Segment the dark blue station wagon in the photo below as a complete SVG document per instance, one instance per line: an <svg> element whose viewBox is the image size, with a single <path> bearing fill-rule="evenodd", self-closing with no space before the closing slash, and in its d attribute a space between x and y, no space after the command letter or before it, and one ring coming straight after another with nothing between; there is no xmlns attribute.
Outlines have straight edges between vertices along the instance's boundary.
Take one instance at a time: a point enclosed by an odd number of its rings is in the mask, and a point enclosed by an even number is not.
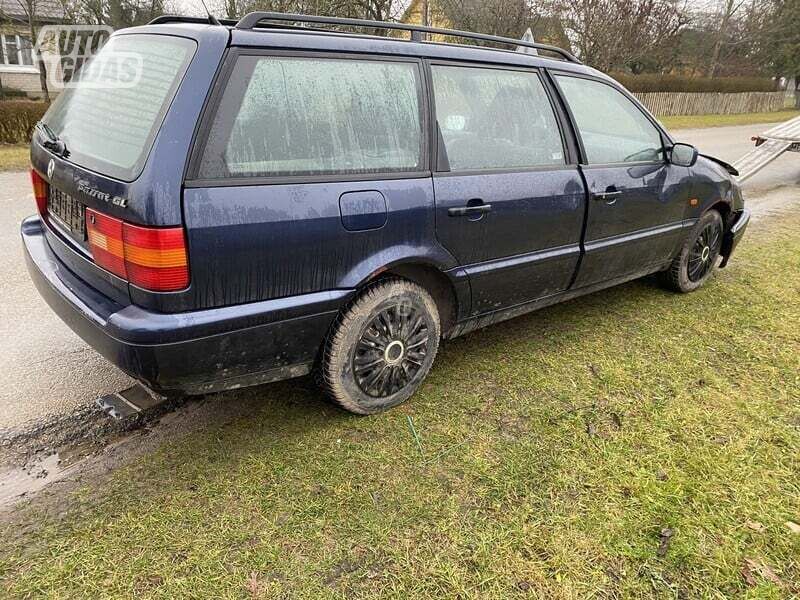
<svg viewBox="0 0 800 600"><path fill-rule="evenodd" d="M160 394L213 392L303 375L315 370L328 395L345 409L362 414L376 413L409 399L430 370L441 340L574 297L654 273L677 292L694 291L728 260L750 219L730 167L674 140L623 87L559 49L463 32L272 13L251 13L237 23L175 17L115 33L94 61L113 54L138 57L139 74L126 85L112 85L97 68L61 94L38 126L31 145L32 177L39 214L22 222L22 235L30 273L41 294L64 321L111 362ZM329 23L406 30L412 39L331 31ZM452 43L465 36L513 46L508 50ZM537 48L540 54L515 51L515 46Z"/></svg>

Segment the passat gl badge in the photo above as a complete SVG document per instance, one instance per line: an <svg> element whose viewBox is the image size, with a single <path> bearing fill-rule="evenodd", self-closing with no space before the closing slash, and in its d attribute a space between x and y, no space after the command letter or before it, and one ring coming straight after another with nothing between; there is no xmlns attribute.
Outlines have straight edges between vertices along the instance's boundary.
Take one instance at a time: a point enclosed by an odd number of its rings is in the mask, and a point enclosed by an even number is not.
<svg viewBox="0 0 800 600"><path fill-rule="evenodd" d="M53 158L48 162L47 173L48 180L52 180L53 175L55 166Z"/></svg>
<svg viewBox="0 0 800 600"><path fill-rule="evenodd" d="M88 196L123 208L127 206L128 199L118 196L113 196L110 194L97 189L90 186L88 181L84 180L78 180L77 190Z"/></svg>

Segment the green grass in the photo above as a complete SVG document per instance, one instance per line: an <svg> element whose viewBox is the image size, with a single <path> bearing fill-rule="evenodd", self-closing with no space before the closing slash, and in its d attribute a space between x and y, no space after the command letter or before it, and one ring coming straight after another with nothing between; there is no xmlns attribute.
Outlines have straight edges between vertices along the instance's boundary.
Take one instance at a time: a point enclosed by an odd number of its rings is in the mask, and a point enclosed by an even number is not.
<svg viewBox="0 0 800 600"><path fill-rule="evenodd" d="M29 153L30 153L29 145L25 144L0 144L0 172L5 171L17 171L27 169L30 163Z"/></svg>
<svg viewBox="0 0 800 600"><path fill-rule="evenodd" d="M0 539L15 539L0 551L0 597L281 598L745 597L778 598L800 593L800 535L792 534L784 523L800 519L800 215L753 225L734 260L704 289L690 296L667 293L646 280L602 292L477 332L446 345L423 389L408 404L377 418L353 418L323 404L307 379L242 391L253 401L253 415L193 434L117 472L101 489L84 490L73 499L81 507L59 522L30 513L28 530L0 531ZM766 566L747 583L742 573L745 558ZM667 550L659 556L661 531L672 530ZM763 532L746 527L747 522L763 523ZM421 450L410 430L409 417L419 437ZM771 568L784 587L768 580Z"/></svg>
<svg viewBox="0 0 800 600"><path fill-rule="evenodd" d="M702 115L672 116L658 117L664 126L669 129L701 128L756 124L761 123L772 123L784 121L800 116L800 110L784 110L775 112L753 113L725 115Z"/></svg>

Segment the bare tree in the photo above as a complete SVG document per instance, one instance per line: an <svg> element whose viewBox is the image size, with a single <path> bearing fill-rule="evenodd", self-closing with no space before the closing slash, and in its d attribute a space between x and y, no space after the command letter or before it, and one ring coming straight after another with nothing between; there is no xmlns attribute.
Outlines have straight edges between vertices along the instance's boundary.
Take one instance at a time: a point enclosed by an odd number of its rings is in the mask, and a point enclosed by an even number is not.
<svg viewBox="0 0 800 600"><path fill-rule="evenodd" d="M117 29L145 24L154 18L169 12L178 12L177 7L168 0L62 0L65 7L65 13L73 22L86 24L105 25Z"/></svg>
<svg viewBox="0 0 800 600"><path fill-rule="evenodd" d="M556 0L554 8L574 45L576 51L583 61L603 70L612 70L631 66L644 59L657 48L661 48L675 39L680 30L690 21L685 2L671 0Z"/></svg>
<svg viewBox="0 0 800 600"><path fill-rule="evenodd" d="M708 76L712 78L716 76L719 66L720 56L728 35L732 20L735 16L745 4L746 0L724 0L717 16L718 25L716 29L714 45L712 51L708 69Z"/></svg>
<svg viewBox="0 0 800 600"><path fill-rule="evenodd" d="M437 9L451 26L457 29L477 31L484 33L519 38L529 26L534 30L547 12L546 3L534 3L528 0L439 0L436 4Z"/></svg>
<svg viewBox="0 0 800 600"><path fill-rule="evenodd" d="M401 17L405 3L401 0L218 0L209 4L213 12L218 12L231 19L239 18L248 12L257 10L279 12L305 14L314 14L385 21L397 20ZM387 31L383 29L369 32L380 35L386 35Z"/></svg>
<svg viewBox="0 0 800 600"><path fill-rule="evenodd" d="M691 27L687 31L691 32L690 52L684 57L691 63L691 72L700 72L709 77L745 75L757 75L763 72L763 58L767 47L788 34L784 25L785 19L776 16L773 7L780 5L785 5L798 0L715 0L701 4L693 11Z"/></svg>

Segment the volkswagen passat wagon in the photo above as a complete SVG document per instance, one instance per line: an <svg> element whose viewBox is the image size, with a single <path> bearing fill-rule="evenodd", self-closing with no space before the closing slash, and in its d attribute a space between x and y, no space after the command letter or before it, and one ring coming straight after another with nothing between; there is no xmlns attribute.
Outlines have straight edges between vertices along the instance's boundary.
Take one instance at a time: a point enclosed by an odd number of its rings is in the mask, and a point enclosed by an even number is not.
<svg viewBox="0 0 800 600"><path fill-rule="evenodd" d="M119 368L161 394L214 392L318 372L321 385L336 403L355 414L376 413L409 399L431 369L440 341L551 304L654 273L676 292L693 292L727 262L750 220L731 167L678 142L618 83L559 49L535 44L539 55L514 51L525 43L470 33L427 30L411 26L252 12L237 23L174 17L115 33L90 65L116 64L109 57L134 57L135 76L120 79L111 69L92 68L58 97L37 127L31 145L32 178L38 214L24 221L21 230L31 277L52 309L85 340ZM328 25L407 29L411 38L334 32ZM454 44L465 37L511 46L510 50Z"/></svg>

